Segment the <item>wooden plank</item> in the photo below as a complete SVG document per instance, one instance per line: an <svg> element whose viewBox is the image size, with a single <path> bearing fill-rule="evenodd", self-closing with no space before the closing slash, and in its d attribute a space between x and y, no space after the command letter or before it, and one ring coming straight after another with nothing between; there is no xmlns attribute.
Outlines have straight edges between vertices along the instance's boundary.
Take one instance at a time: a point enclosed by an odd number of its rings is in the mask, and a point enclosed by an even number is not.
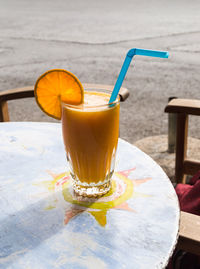
<svg viewBox="0 0 200 269"><path fill-rule="evenodd" d="M187 145L188 127L188 115L184 114L180 113L182 114L177 114L177 120L176 147L176 154L175 173L175 178L177 183L183 182L184 184L184 179L185 179L183 166L187 151Z"/></svg>
<svg viewBox="0 0 200 269"><path fill-rule="evenodd" d="M179 238L177 246L177 248L187 251L194 254L200 255L200 216L184 212L181 212L180 227L179 234Z"/></svg>
<svg viewBox="0 0 200 269"><path fill-rule="evenodd" d="M27 87L11 89L10 90L2 91L0 93L0 122L7 121L9 121L9 115L8 110L7 101L24 98L34 97L34 86L27 86ZM93 84L89 84L83 83L83 87L86 89L106 89L111 90L113 89L113 85ZM120 91L119 96L120 94L120 101L124 101L128 98L129 94L129 91L125 88L121 88Z"/></svg>
<svg viewBox="0 0 200 269"><path fill-rule="evenodd" d="M30 97L34 97L34 90L33 86L29 86L27 87L19 88L3 91L0 92L0 102L5 101L7 101L17 99Z"/></svg>
<svg viewBox="0 0 200 269"><path fill-rule="evenodd" d="M168 104L165 109L165 112L172 113L186 113L192 115L200 115L200 100L188 99L182 99L178 98L176 99L172 99Z"/></svg>
<svg viewBox="0 0 200 269"><path fill-rule="evenodd" d="M0 122L5 122L9 121L9 115L7 102L3 101L1 102L0 100Z"/></svg>
<svg viewBox="0 0 200 269"><path fill-rule="evenodd" d="M18 88L4 91L0 92L0 101L5 101L17 99L30 97L34 97L34 86L27 86L29 87ZM94 84L83 83L83 87L86 89L104 89L113 90L113 85ZM129 92L127 88L122 87L120 90L119 94L120 96L120 101L124 101L128 98L129 94Z"/></svg>
<svg viewBox="0 0 200 269"><path fill-rule="evenodd" d="M109 85L97 84L93 84L83 83L84 90L85 89L102 89L107 90L105 89L112 91L114 87L113 85ZM119 92L120 100L120 101L124 101L129 97L129 93L130 94L128 89L123 87L122 86Z"/></svg>
<svg viewBox="0 0 200 269"><path fill-rule="evenodd" d="M193 159L185 159L183 163L183 170L184 174L191 175L193 175L197 173L200 169L200 161Z"/></svg>

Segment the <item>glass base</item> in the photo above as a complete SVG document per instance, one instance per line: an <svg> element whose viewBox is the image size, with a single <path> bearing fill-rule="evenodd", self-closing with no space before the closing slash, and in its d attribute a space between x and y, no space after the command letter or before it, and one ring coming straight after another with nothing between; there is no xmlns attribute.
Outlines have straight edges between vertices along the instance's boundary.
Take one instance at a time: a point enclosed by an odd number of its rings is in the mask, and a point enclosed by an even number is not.
<svg viewBox="0 0 200 269"><path fill-rule="evenodd" d="M97 197L101 196L105 194L110 191L111 185L111 180L107 180L103 182L99 182L98 184L93 183L91 184L83 183L79 181L77 181L72 175L73 181L73 188L75 193L81 196L90 197Z"/></svg>

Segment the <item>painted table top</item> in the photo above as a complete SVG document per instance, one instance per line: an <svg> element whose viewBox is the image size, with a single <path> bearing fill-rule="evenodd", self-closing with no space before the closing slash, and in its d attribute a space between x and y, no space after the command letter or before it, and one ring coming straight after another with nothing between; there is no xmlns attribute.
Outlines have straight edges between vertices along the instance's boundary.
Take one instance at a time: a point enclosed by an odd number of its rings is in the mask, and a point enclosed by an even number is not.
<svg viewBox="0 0 200 269"><path fill-rule="evenodd" d="M172 252L177 240L179 217L179 206L175 192L168 178L161 168L148 156L137 148L124 141L119 139L115 174L112 183L112 190L102 198L96 199L80 199L73 195L64 149L60 124L50 123L27 123L0 123L0 268L82 268L164 268Z"/></svg>

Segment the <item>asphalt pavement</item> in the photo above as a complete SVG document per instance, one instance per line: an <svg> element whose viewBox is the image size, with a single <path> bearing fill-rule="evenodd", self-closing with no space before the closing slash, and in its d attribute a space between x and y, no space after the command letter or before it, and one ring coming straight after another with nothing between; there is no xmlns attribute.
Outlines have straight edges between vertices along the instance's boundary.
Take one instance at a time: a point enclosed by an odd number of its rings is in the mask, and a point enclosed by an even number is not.
<svg viewBox="0 0 200 269"><path fill-rule="evenodd" d="M53 68L64 68L75 74L81 82L107 84L115 84L124 59L128 50L135 47L139 48L169 51L170 59L149 58L141 56L134 57L124 81L123 86L130 90L130 97L121 106L120 136L131 143L148 136L167 134L167 115L163 112L170 95L185 98L200 98L200 0L189 1L140 0L126 0L122 1L112 0L97 1L93 0L76 0L72 1L66 0L37 0L33 1L23 0L0 0L0 91L13 88L33 85L38 77L44 72ZM10 116L13 121L55 121L40 111L33 99L9 102ZM197 116L191 119L191 136L200 138L200 120Z"/></svg>

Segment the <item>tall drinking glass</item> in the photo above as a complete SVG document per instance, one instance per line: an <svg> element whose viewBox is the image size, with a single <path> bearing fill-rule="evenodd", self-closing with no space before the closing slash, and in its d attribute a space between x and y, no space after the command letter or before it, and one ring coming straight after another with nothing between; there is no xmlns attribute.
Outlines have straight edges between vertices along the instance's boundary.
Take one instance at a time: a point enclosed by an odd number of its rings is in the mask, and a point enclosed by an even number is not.
<svg viewBox="0 0 200 269"><path fill-rule="evenodd" d="M119 118L120 102L119 98L111 104L108 104L110 98L111 92L107 90L88 90L84 92L84 103L78 106L75 106L62 103L62 127L64 144L72 178L74 191L78 194L84 196L99 196L109 192L111 185L111 180L114 170L116 153L118 141L119 127Z"/></svg>

